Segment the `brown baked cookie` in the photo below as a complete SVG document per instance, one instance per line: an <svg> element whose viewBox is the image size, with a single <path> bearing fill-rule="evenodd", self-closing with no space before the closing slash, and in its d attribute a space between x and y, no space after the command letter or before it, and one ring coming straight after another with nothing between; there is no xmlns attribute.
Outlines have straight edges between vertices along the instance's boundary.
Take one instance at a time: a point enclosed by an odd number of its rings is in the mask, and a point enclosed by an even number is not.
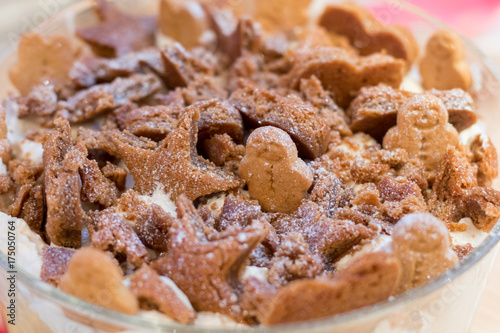
<svg viewBox="0 0 500 333"><path fill-rule="evenodd" d="M407 68L410 69L412 64L418 56L418 44L410 31L406 28L402 26L396 25L383 26L366 8L353 2L344 2L338 5L328 5L319 19L319 25L324 27L329 31L342 36L346 36L354 47L358 49L361 55L366 55L383 51L397 58L404 59L407 63Z"/></svg>
<svg viewBox="0 0 500 333"><path fill-rule="evenodd" d="M121 12L115 4L106 0L95 0L96 12L102 22L92 27L77 30L75 34L89 44L96 55L109 58L119 57L133 51L137 51L155 45L155 39L154 34L156 27L156 20L151 17L138 17L129 15Z"/></svg>
<svg viewBox="0 0 500 333"><path fill-rule="evenodd" d="M266 31L281 30L291 30L297 27L303 26L307 24L309 20L308 10L312 0L258 0L254 2L255 18L263 27Z"/></svg>
<svg viewBox="0 0 500 333"><path fill-rule="evenodd" d="M475 187L464 196L463 203L464 215L471 218L475 226L485 232L490 232L493 227L495 226L499 219L500 215L500 192L494 189L485 187Z"/></svg>
<svg viewBox="0 0 500 333"><path fill-rule="evenodd" d="M471 164L453 147L448 148L439 166L428 200L428 204L430 211L433 215L446 222L457 222L464 216L463 207L463 201L465 197L473 188L477 187L477 169Z"/></svg>
<svg viewBox="0 0 500 333"><path fill-rule="evenodd" d="M156 308L161 312L165 314L169 317L182 324L190 324L196 316L196 313L191 306L186 305L179 297L169 284L164 282L157 272L147 265L143 265L142 267L130 276L130 290L138 297L141 307L147 309Z"/></svg>
<svg viewBox="0 0 500 333"><path fill-rule="evenodd" d="M264 211L274 212L291 213L299 207L313 181L313 173L304 162L298 157L297 148L287 133L275 127L267 126L256 129L249 137L246 146L246 152L239 168L239 176L246 181L252 199L258 200Z"/></svg>
<svg viewBox="0 0 500 333"><path fill-rule="evenodd" d="M75 250L62 247L58 247L46 246L43 250L41 272L40 277L43 281L56 286L58 285L61 278L66 272L68 267L69 261L75 252Z"/></svg>
<svg viewBox="0 0 500 333"><path fill-rule="evenodd" d="M230 316L237 321L242 321L242 314L239 302L239 291L232 282L236 280L242 265L255 247L261 242L265 235L257 225L252 225L244 229L238 228L231 228L219 233L205 225L202 219L190 200L182 196L178 199L177 208L177 218L170 229L169 250L153 263L152 267L162 275L168 275L187 296L197 311L204 311L219 312Z"/></svg>
<svg viewBox="0 0 500 333"><path fill-rule="evenodd" d="M205 44L210 41L211 36L209 32L209 26L208 17L200 3L196 1L162 0L160 2L158 21L159 32L165 36L183 45L186 49L190 49L199 45Z"/></svg>
<svg viewBox="0 0 500 333"><path fill-rule="evenodd" d="M359 56L351 51L335 47L318 47L314 48L302 48L290 53L290 60L293 66L289 74L285 79L292 88L299 89L301 79L308 78L314 75L320 80L324 88L333 93L336 104L343 108L347 108L360 89L365 86L374 86L380 83L384 83L394 88L400 87L405 71L405 65L404 61L382 53L377 53L366 56Z"/></svg>
<svg viewBox="0 0 500 333"><path fill-rule="evenodd" d="M81 232L83 224L86 218L86 214L82 208L80 200L80 177L78 171L85 159L86 155L86 150L80 146L74 146L70 126L66 119L56 118L54 122L56 126L48 135L43 145L43 160L45 176L45 197L47 209L47 213L45 229L49 240L56 245L77 248L81 245Z"/></svg>
<svg viewBox="0 0 500 333"><path fill-rule="evenodd" d="M86 247L77 251L70 259L66 272L60 279L59 288L63 291L87 302L115 311L130 315L136 315L139 308L137 299L133 293L123 285L123 274L121 269L117 262L109 255L105 252L91 247Z"/></svg>
<svg viewBox="0 0 500 333"><path fill-rule="evenodd" d="M448 121L448 114L442 102L438 98L431 95L415 95L407 100L402 106L397 115L397 125L388 131L383 140L383 145L384 149L390 149L401 148L405 149L410 157L417 158L423 162L427 171L435 171L449 146L458 147L458 133Z"/></svg>
<svg viewBox="0 0 500 333"><path fill-rule="evenodd" d="M399 261L394 255L383 252L365 254L340 272L336 273L332 278L305 279L292 282L280 289L269 297L258 308L258 318L263 325L275 325L309 320L327 317L342 313L385 300L395 292L401 275L401 269Z"/></svg>
<svg viewBox="0 0 500 333"><path fill-rule="evenodd" d="M319 157L326 151L330 136L329 126L318 118L318 110L309 104L302 101L298 98L293 96L282 97L275 93L257 86L246 81L241 81L240 88L233 92L230 98L230 102L241 112L244 118L251 127L273 126L282 130L288 133L297 146L300 156L312 159Z"/></svg>
<svg viewBox="0 0 500 333"><path fill-rule="evenodd" d="M76 53L71 41L67 37L59 35L55 35L48 37L43 37L35 33L30 33L22 36L19 43L17 64L11 68L9 75L12 82L19 91L21 95L25 96L29 94L34 87L45 81L54 86L55 90L59 91L68 84L69 72L76 58Z"/></svg>
<svg viewBox="0 0 500 333"><path fill-rule="evenodd" d="M455 265L458 261L456 254L452 249L448 232L445 223L428 213L419 213L417 214L409 214L403 217L396 225L392 234L392 249L401 262L402 272L401 278L397 292L400 293L418 286L440 275L445 271Z"/></svg>
<svg viewBox="0 0 500 333"><path fill-rule="evenodd" d="M471 74L466 61L465 47L459 36L448 30L439 30L431 36L426 46L426 52L419 65L423 88L428 89L434 88L442 90L457 88L467 90L471 87L472 81Z"/></svg>
<svg viewBox="0 0 500 333"><path fill-rule="evenodd" d="M385 85L380 85L372 87L365 87L361 89L359 94L352 102L347 112L350 122L350 127L353 132L363 132L369 134L380 142L389 129L397 124L397 115L406 101L415 94L402 90L395 89ZM425 93L438 97L443 103L448 112L449 118L448 120L459 132L473 125L477 120L477 116L472 98L469 94L460 89L455 89L442 91L433 89Z"/></svg>
<svg viewBox="0 0 500 333"><path fill-rule="evenodd" d="M185 194L189 198L193 200L201 196L236 188L241 187L241 180L234 175L217 167L212 163L199 156L196 150L198 138L198 129L197 122L200 116L198 107L194 105L187 109L179 121L175 129L161 142L157 145L150 141L140 140L135 137L118 132L113 136L113 141L121 155L135 182L134 189L142 194L151 194L161 184L174 200L181 194Z"/></svg>
<svg viewBox="0 0 500 333"><path fill-rule="evenodd" d="M217 134L228 134L236 143L242 143L243 139L243 129L242 118L239 112L236 108L226 101L222 102L216 99L211 99L206 101L198 102L192 105L193 109L195 107L199 109L200 118L198 122L198 138L199 142L203 142L208 139Z"/></svg>
<svg viewBox="0 0 500 333"><path fill-rule="evenodd" d="M492 180L498 177L498 159L496 150L493 144L489 138L483 135L477 135L472 142L470 146L472 153L473 157L471 162L477 166L478 171L477 175L478 181L478 185L483 186L491 186Z"/></svg>

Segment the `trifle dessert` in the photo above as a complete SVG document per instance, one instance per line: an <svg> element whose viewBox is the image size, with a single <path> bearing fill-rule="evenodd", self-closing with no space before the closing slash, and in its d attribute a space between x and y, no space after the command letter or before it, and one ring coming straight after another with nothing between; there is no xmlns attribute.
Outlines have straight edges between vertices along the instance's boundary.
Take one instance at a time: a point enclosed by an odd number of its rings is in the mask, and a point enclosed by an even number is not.
<svg viewBox="0 0 500 333"><path fill-rule="evenodd" d="M381 25L366 9L353 3L329 5L313 16L310 1L161 1L157 17L139 17L119 10L114 3L101 0L94 4L99 24L76 30L75 36L27 34L20 40L17 63L9 73L17 92L1 102L2 222L15 221L27 270L45 282L84 301L124 314L194 325L248 326L288 324L328 317L381 302L429 282L458 263L479 245L500 217L500 193L489 186L497 176L497 153L478 119L471 72L466 63L463 42L451 31L441 30L431 36L422 50L406 27Z"/></svg>

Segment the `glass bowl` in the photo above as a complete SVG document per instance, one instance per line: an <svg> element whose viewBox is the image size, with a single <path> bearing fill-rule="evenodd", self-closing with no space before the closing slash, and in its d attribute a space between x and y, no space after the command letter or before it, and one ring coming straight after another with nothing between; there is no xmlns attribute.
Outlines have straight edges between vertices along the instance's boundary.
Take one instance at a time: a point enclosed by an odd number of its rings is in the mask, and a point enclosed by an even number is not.
<svg viewBox="0 0 500 333"><path fill-rule="evenodd" d="M9 332L72 332L76 333L99 332L247 332L336 332L341 333L354 332L358 333L371 332L381 333L400 332L467 332L471 323L498 249L497 245L500 235L500 227L497 223L483 243L457 265L429 283L381 303L332 317L308 322L269 327L246 327L228 328L201 326L183 326L158 318L148 319L124 315L87 303L65 293L33 276L18 265L16 276L16 299L17 309L16 326L9 326ZM467 49L467 61L473 73L474 83L472 93L476 99L478 112L488 134L496 147L500 148L500 131L496 130L500 122L500 78L494 65L470 42L464 39ZM433 31L447 26L410 5L389 0L359 0L360 4L371 7L372 11L384 24L403 23L413 31L421 47ZM36 31L45 35L60 33L69 35L78 27L90 26L96 22L91 6L92 1L81 1L49 19ZM118 5L127 12L144 14L154 13L157 7L157 0L119 0ZM8 70L15 60L15 51L0 61L0 98L15 90L8 81ZM4 312L8 304L7 291L8 262L5 254L0 250L0 301ZM316 0L312 12L318 10L326 1ZM6 232L7 221L0 221L0 232ZM493 187L500 189L500 180L495 180ZM3 250L8 244L0 244Z"/></svg>

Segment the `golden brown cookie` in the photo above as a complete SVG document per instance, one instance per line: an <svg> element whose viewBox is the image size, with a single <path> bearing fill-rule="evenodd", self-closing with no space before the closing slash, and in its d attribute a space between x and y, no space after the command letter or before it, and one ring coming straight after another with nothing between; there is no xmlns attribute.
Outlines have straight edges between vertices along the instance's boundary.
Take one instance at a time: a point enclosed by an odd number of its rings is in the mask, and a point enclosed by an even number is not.
<svg viewBox="0 0 500 333"><path fill-rule="evenodd" d="M138 310L138 302L134 294L123 285L123 273L117 262L109 254L94 248L86 247L77 251L71 258L68 265L66 273L60 279L59 286L61 290L78 298L85 301L105 308L111 310L131 315L137 314Z"/></svg>
<svg viewBox="0 0 500 333"><path fill-rule="evenodd" d="M377 53L366 56L359 56L351 51L340 48L332 47L317 47L315 48L298 49L290 54L290 60L293 66L285 81L288 81L289 86L295 89L299 88L301 79L308 78L314 75L319 79L326 90L332 92L336 103L343 108L347 108L352 100L360 89L365 86L374 86L380 83L384 83L394 88L400 87L405 71L405 64L403 60L395 58L387 54Z"/></svg>
<svg viewBox="0 0 500 333"><path fill-rule="evenodd" d="M429 89L434 88L442 90L457 88L467 90L471 87L472 81L471 74L466 61L465 47L459 36L448 30L439 30L431 36L427 44L425 54L420 63L420 72L424 89Z"/></svg>
<svg viewBox="0 0 500 333"><path fill-rule="evenodd" d="M278 30L291 30L299 26L303 26L307 24L309 19L308 10L312 0L258 0L254 2L255 18L263 27L264 29L269 31Z"/></svg>
<svg viewBox="0 0 500 333"><path fill-rule="evenodd" d="M186 49L190 49L194 47L208 42L206 34L208 30L209 26L208 18L201 4L195 1L169 0L161 0L158 19L158 24L160 33L182 44ZM205 36L205 42L203 39Z"/></svg>
<svg viewBox="0 0 500 333"><path fill-rule="evenodd" d="M360 5L353 2L344 2L338 5L328 5L319 20L319 24L324 27L329 31L348 38L351 44L359 50L360 54L367 55L385 50L389 54L397 58L404 59L407 63L408 70L418 55L418 44L410 31L406 28L402 26L396 25L383 26L368 10Z"/></svg>
<svg viewBox="0 0 500 333"><path fill-rule="evenodd" d="M418 213L416 214L409 214L399 220L394 229L392 235L392 249L401 262L402 270L402 274L398 289L398 293L414 288L440 275L445 271L455 265L459 260L451 247L450 238L445 223L428 213Z"/></svg>
<svg viewBox="0 0 500 333"><path fill-rule="evenodd" d="M410 157L417 158L423 162L427 171L435 171L449 146L458 147L458 134L451 124L448 124L448 114L442 102L436 97L429 95L415 95L406 101L402 106L397 116L397 125L388 131L383 140L383 145L384 149L390 149L401 148L405 149Z"/></svg>
<svg viewBox="0 0 500 333"><path fill-rule="evenodd" d="M335 275L330 279L323 278L298 280L290 283L266 299L258 308L258 318L263 325L273 325L310 320L331 316L366 306L385 300L395 292L398 285L401 273L400 263L394 255L383 252L366 254Z"/></svg>
<svg viewBox="0 0 500 333"><path fill-rule="evenodd" d="M245 155L239 167L239 176L246 181L252 199L258 200L265 211L274 212L291 213L297 209L312 183L313 179L313 173L304 162L298 156L297 148L287 133L275 127L267 126L256 129L250 136L247 142Z"/></svg>
<svg viewBox="0 0 500 333"><path fill-rule="evenodd" d="M11 69L9 73L11 81L19 91L21 95L28 95L34 87L46 80L58 90L62 89L68 82L70 70L76 58L76 53L71 42L67 37L59 35L55 35L48 37L43 37L35 33L30 33L25 35L20 39L18 51L18 60L16 65Z"/></svg>

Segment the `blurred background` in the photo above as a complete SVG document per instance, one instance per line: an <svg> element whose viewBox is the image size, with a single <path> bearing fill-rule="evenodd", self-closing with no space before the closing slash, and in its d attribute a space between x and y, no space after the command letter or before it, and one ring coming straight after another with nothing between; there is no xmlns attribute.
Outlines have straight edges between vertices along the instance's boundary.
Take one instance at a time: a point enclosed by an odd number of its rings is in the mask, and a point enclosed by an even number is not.
<svg viewBox="0 0 500 333"><path fill-rule="evenodd" d="M451 26L457 31L472 40L487 55L500 65L500 0L408 0L414 5L421 8ZM50 16L80 0L0 0L0 56L13 51L18 38L23 32L32 30L47 20ZM485 292L475 319L471 333L494 332L500 331L500 317L497 313L498 305L500 298L500 289L496 286L500 278L500 257L494 266L490 281ZM5 332L0 318L0 333Z"/></svg>

